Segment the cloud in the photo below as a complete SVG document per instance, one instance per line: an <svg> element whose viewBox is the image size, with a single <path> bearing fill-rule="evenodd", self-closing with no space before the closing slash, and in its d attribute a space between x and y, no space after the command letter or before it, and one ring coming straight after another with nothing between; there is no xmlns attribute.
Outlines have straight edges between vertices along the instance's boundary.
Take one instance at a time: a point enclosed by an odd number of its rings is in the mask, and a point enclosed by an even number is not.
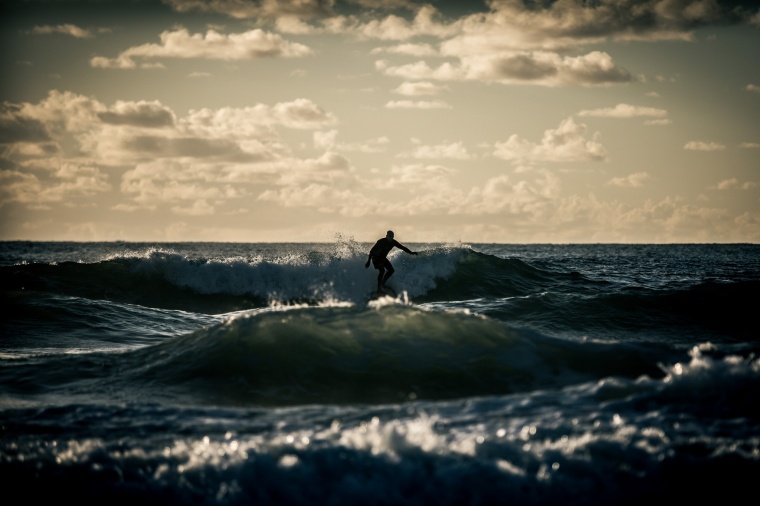
<svg viewBox="0 0 760 506"><path fill-rule="evenodd" d="M117 101L111 109L96 114L105 123L116 125L129 125L150 128L158 128L172 126L175 121L174 115L172 111L157 101L150 102L146 101L133 102Z"/></svg>
<svg viewBox="0 0 760 506"><path fill-rule="evenodd" d="M410 153L401 153L396 156L402 158L429 159L450 159L467 160L472 158L463 143L459 142L434 145L430 146L417 146L414 151Z"/></svg>
<svg viewBox="0 0 760 506"><path fill-rule="evenodd" d="M178 12L184 12L197 11L209 13L219 13L237 19L274 18L281 16L296 16L307 19L309 18L330 16L334 14L332 1L316 0L253 0L244 2L237 0L165 0L165 2Z"/></svg>
<svg viewBox="0 0 760 506"><path fill-rule="evenodd" d="M760 93L760 85L752 84L747 84L745 88L748 91L756 93Z"/></svg>
<svg viewBox="0 0 760 506"><path fill-rule="evenodd" d="M110 190L111 186L106 175L96 167L89 165L70 162L61 162L56 158L50 159L39 159L22 164L18 170L6 170L0 171L0 206L13 202L24 204L33 209L47 209L49 204L62 203L69 205L76 205L82 198Z"/></svg>
<svg viewBox="0 0 760 506"><path fill-rule="evenodd" d="M399 85L393 92L403 95L410 96L436 95L449 90L448 86L442 86L426 81L421 82L405 82Z"/></svg>
<svg viewBox="0 0 760 506"><path fill-rule="evenodd" d="M431 5L423 5L416 13L411 21L395 15L390 15L380 20L371 20L356 27L355 31L363 37L384 40L406 40L414 37L425 36L431 36L440 38L456 34L459 30L459 23L447 24L440 22L440 12Z"/></svg>
<svg viewBox="0 0 760 506"><path fill-rule="evenodd" d="M163 32L160 36L161 44L145 44L127 49L114 58L95 57L90 60L91 66L98 68L132 69L140 67L145 69L145 65L137 65L136 58L154 59L159 58L197 58L230 61L263 58L292 58L308 56L314 53L307 46L287 41L280 36L257 29L242 33L225 35L210 29L204 34L190 34L187 29L181 28L176 30Z"/></svg>
<svg viewBox="0 0 760 506"><path fill-rule="evenodd" d="M500 53L463 57L458 65L446 62L433 69L424 61L398 66L391 66L385 61L376 61L376 68L387 75L415 80L432 79L449 81L458 80L467 80L499 83L504 84L529 84L554 87L574 85L593 86L630 82L633 78L628 72L617 67L607 53L596 51L584 55L572 57L548 52L522 52Z"/></svg>
<svg viewBox="0 0 760 506"><path fill-rule="evenodd" d="M330 130L323 132L315 132L313 136L314 141L313 143L315 147L327 150L335 149L341 151L372 153L378 153L386 151L389 140L386 136L383 136L361 142L353 143L340 143L336 142L337 134L337 130Z"/></svg>
<svg viewBox="0 0 760 506"><path fill-rule="evenodd" d="M259 195L257 200L264 202L272 202L287 208L310 208L323 213L336 213L340 215L353 217L365 215L372 209L385 206L383 202L375 198L367 198L350 189L342 188L337 188L333 185L313 183L302 186L290 186L275 190L266 190Z"/></svg>
<svg viewBox="0 0 760 506"><path fill-rule="evenodd" d="M664 0L630 1L604 0L592 3L573 0L549 3L512 0L493 0L489 2L490 12L471 15L461 20L462 33L445 43L445 49L449 54L468 55L522 49L562 50L610 40L623 41L692 40L691 30L714 22L739 23L743 17L728 8L723 8L717 0Z"/></svg>
<svg viewBox="0 0 760 506"><path fill-rule="evenodd" d="M35 26L29 33L46 35L51 34L61 34L71 36L71 37L84 39L93 37L97 34L110 32L110 29L105 28L101 28L94 30L84 29L72 24L62 24L58 25L51 25Z"/></svg>
<svg viewBox="0 0 760 506"><path fill-rule="evenodd" d="M727 147L725 145L713 142L695 141L690 141L684 145L684 150L705 151L720 151L725 149Z"/></svg>
<svg viewBox="0 0 760 506"><path fill-rule="evenodd" d="M400 101L390 101L385 104L385 108L392 109L450 109L453 107L443 100L424 101L398 100Z"/></svg>
<svg viewBox="0 0 760 506"><path fill-rule="evenodd" d="M546 130L540 142L534 143L520 138L516 135L510 136L506 142L497 142L494 146L493 156L518 163L547 162L602 161L606 159L607 153L604 147L596 139L599 134L594 134L591 140L586 139L587 126L581 123L577 123L570 117L561 122L558 128L553 130Z"/></svg>
<svg viewBox="0 0 760 506"><path fill-rule="evenodd" d="M648 120L644 121L644 125L651 126L664 126L672 124L672 121L669 119L656 119L654 120Z"/></svg>
<svg viewBox="0 0 760 506"><path fill-rule="evenodd" d="M661 118L667 115L667 110L648 107L635 106L627 104L621 103L612 108L606 108L590 110L583 110L578 113L579 116L587 116L609 118L622 118L645 117L654 117Z"/></svg>
<svg viewBox="0 0 760 506"><path fill-rule="evenodd" d="M629 187L643 187L645 182L651 178L647 172L637 172L624 177L619 177L611 179L607 184L612 186Z"/></svg>
<svg viewBox="0 0 760 506"><path fill-rule="evenodd" d="M760 148L760 143L752 142L744 142L739 144L739 148L746 149L756 149Z"/></svg>
<svg viewBox="0 0 760 506"><path fill-rule="evenodd" d="M439 52L429 44L401 44L393 46L376 48L369 52L371 55L383 53L406 55L418 57L431 56L436 56Z"/></svg>
<svg viewBox="0 0 760 506"><path fill-rule="evenodd" d="M753 189L757 187L757 183L752 182L748 182L740 183L737 178L732 178L721 181L717 184L716 189L721 190L729 190L734 189L749 190Z"/></svg>
<svg viewBox="0 0 760 506"><path fill-rule="evenodd" d="M25 113L21 105L4 102L0 104L0 145L23 142L38 143L50 141L51 137L46 127L44 122Z"/></svg>
<svg viewBox="0 0 760 506"><path fill-rule="evenodd" d="M315 129L328 127L337 121L333 115L307 99L241 108L200 109L179 117L171 109L157 101L119 101L109 106L92 98L68 92L51 91L46 99L38 103L4 104L0 110L0 135L7 129L5 154L12 170L3 171L4 185L0 203L18 202L30 207L111 190L112 186L102 171L106 167L125 168L120 187L122 198L132 198L132 203L115 201L111 208L127 211L142 208L154 209L162 205L175 214L198 215L215 212L229 200L239 199L253 191L250 185L294 181L332 181L351 167L346 157L329 151L316 158L304 160L295 157L279 137L276 128Z"/></svg>

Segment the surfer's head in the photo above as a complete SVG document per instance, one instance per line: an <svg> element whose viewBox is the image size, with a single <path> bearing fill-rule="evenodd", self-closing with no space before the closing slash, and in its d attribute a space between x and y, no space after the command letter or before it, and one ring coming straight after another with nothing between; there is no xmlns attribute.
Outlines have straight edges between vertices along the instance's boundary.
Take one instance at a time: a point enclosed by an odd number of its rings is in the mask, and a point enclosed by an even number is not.
<svg viewBox="0 0 760 506"><path fill-rule="evenodd" d="M392 240L394 237L394 232L390 230L388 230L386 236L386 238Z"/></svg>

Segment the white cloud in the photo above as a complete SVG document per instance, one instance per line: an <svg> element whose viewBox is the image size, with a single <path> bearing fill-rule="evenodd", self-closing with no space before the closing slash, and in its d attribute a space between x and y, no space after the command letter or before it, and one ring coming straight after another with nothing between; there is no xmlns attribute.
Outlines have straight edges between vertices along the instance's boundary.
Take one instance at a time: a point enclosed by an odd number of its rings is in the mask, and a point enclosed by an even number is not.
<svg viewBox="0 0 760 506"><path fill-rule="evenodd" d="M749 190L753 189L757 187L757 183L753 182L748 182L740 183L737 178L732 178L721 181L717 184L716 189L721 190L739 189L744 190Z"/></svg>
<svg viewBox="0 0 760 506"><path fill-rule="evenodd" d="M452 106L441 100L427 101L419 100L421 101L402 100L397 101L390 101L385 104L385 108L392 109L451 109Z"/></svg>
<svg viewBox="0 0 760 506"><path fill-rule="evenodd" d="M719 151L723 150L727 147L722 144L714 142L696 141L690 141L684 145L684 150L705 151Z"/></svg>
<svg viewBox="0 0 760 506"><path fill-rule="evenodd" d="M201 109L180 117L158 101L117 101L111 106L75 93L53 91L40 103L4 104L0 111L0 142L6 142L8 160L16 160L16 171L4 172L2 202L19 202L29 206L63 201L74 196L88 195L111 190L111 186L102 170L105 166L132 167L123 174L120 190L123 198L131 198L134 203L116 202L110 207L127 211L139 207L154 209L166 203L172 212L189 215L200 215L215 212L224 202L241 198L252 189L248 186L266 182L273 183L284 174L294 180L335 180L336 174L345 173L351 167L345 157L328 151L318 158L307 160L296 159L279 137L275 127L298 129L324 128L337 122L335 117L310 100L301 99L269 105L263 104L242 108ZM5 128L15 136L1 136Z"/></svg>
<svg viewBox="0 0 760 506"><path fill-rule="evenodd" d="M745 149L756 149L760 148L760 143L752 142L743 142L739 144L739 147Z"/></svg>
<svg viewBox="0 0 760 506"><path fill-rule="evenodd" d="M337 130L330 130L328 131L318 131L313 134L313 140L314 147L326 150L330 150L335 149L341 151L348 151L368 153L377 153L385 151L389 140L386 136L383 136L361 142L353 143L336 142L338 133Z"/></svg>
<svg viewBox="0 0 760 506"><path fill-rule="evenodd" d="M96 57L91 58L91 66L101 68L132 69L145 66L138 65L135 59L178 58L186 59L191 58L212 59L228 61L262 58L293 58L311 55L312 51L307 46L285 40L281 36L256 29L242 33L225 35L210 29L204 34L190 34L186 28L160 33L161 44L145 44L127 49L114 58Z"/></svg>
<svg viewBox="0 0 760 506"><path fill-rule="evenodd" d="M392 46L376 48L371 51L370 54L378 54L383 53L405 55L418 57L431 56L435 56L439 53L434 47L429 44L411 44L400 44Z"/></svg>
<svg viewBox="0 0 760 506"><path fill-rule="evenodd" d="M577 123L570 117L561 122L557 129L545 131L543 137L539 143L534 143L520 138L516 135L512 135L506 142L496 142L493 156L518 163L545 162L601 161L606 159L607 153L604 147L596 139L599 134L594 134L590 140L586 138L587 126L581 123Z"/></svg>
<svg viewBox="0 0 760 506"><path fill-rule="evenodd" d="M760 85L752 84L747 84L745 88L746 90L751 92L760 93Z"/></svg>
<svg viewBox="0 0 760 506"><path fill-rule="evenodd" d="M71 36L71 37L85 39L94 37L97 33L105 33L110 32L110 29L103 28L95 29L96 30L87 29L71 24L61 24L57 25L49 25L35 26L30 33L35 34L40 34L44 35L51 34L61 34Z"/></svg>
<svg viewBox="0 0 760 506"><path fill-rule="evenodd" d="M278 0L274 1L268 0L244 2L232 0L165 0L166 3L179 12L198 11L224 14L230 17L238 19L275 18L282 16L295 16L306 19L333 15L332 1L326 2L322 0Z"/></svg>
<svg viewBox="0 0 760 506"><path fill-rule="evenodd" d="M644 107L621 103L612 108L607 108L588 110L583 110L578 113L579 116L587 116L609 118L622 118L645 117L652 117L661 118L667 115L667 110L648 107Z"/></svg>
<svg viewBox="0 0 760 506"><path fill-rule="evenodd" d="M666 126L672 124L672 120L668 119L656 119L654 120L648 120L644 121L644 125L651 126Z"/></svg>
<svg viewBox="0 0 760 506"><path fill-rule="evenodd" d="M401 158L430 159L450 159L467 160L472 158L465 147L462 142L454 142L456 143L434 145L430 146L417 146L412 153L401 153L397 156Z"/></svg>
<svg viewBox="0 0 760 506"><path fill-rule="evenodd" d="M420 82L405 82L401 84L395 89L392 91L399 94L409 96L436 95L448 90L448 86L442 86L426 81Z"/></svg>
<svg viewBox="0 0 760 506"><path fill-rule="evenodd" d="M0 170L0 205L15 202L21 203L33 208L47 208L47 204L58 203L63 203L67 205L75 205L81 201L81 197L92 196L110 190L111 186L105 173L91 165L81 165L69 162L62 163L57 159L40 159L23 163L17 170Z"/></svg>
<svg viewBox="0 0 760 506"><path fill-rule="evenodd" d="M433 79L447 81L455 81L459 80L493 82L504 84L530 84L550 87L575 85L594 86L629 82L633 79L628 72L617 67L607 53L596 51L584 55L572 57L548 52L527 52L493 53L462 57L459 64L445 62L434 68L423 61L393 67L386 61L376 61L376 68L387 75L414 80Z"/></svg>
<svg viewBox="0 0 760 506"><path fill-rule="evenodd" d="M619 177L611 179L607 184L610 185L624 187L643 187L645 182L651 178L647 172L637 172L624 177Z"/></svg>

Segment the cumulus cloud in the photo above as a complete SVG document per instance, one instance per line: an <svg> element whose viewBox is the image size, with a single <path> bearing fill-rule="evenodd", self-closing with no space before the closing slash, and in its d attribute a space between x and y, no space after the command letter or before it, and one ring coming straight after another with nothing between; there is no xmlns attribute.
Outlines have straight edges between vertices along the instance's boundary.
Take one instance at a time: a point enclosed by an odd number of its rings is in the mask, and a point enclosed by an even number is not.
<svg viewBox="0 0 760 506"><path fill-rule="evenodd" d="M197 11L223 14L236 19L275 18L282 16L296 16L307 19L309 18L330 16L334 14L332 1L316 0L254 0L242 2L237 0L165 0L166 3L179 12Z"/></svg>
<svg viewBox="0 0 760 506"><path fill-rule="evenodd" d="M91 29L87 29L71 24L61 24L57 25L49 25L35 26L29 33L45 35L52 34L61 34L71 36L71 37L84 39L93 37L97 34L110 32L110 29L105 28Z"/></svg>
<svg viewBox="0 0 760 506"><path fill-rule="evenodd" d="M0 206L13 202L24 204L33 209L47 209L50 204L57 203L66 203L70 205L76 205L77 199L110 190L111 186L106 175L99 168L89 165L70 162L61 162L56 158L40 159L26 162L20 165L17 170L0 170Z"/></svg>
<svg viewBox="0 0 760 506"><path fill-rule="evenodd" d="M753 189L757 187L757 183L753 182L746 182L742 183L736 178L732 178L721 181L717 184L716 189L721 190L729 190L734 189L749 190Z"/></svg>
<svg viewBox="0 0 760 506"><path fill-rule="evenodd" d="M352 152L377 153L385 151L389 142L389 137L383 136L361 142L349 143L335 141L338 134L337 130L330 130L328 131L319 131L314 133L313 138L313 143L315 147L326 150L335 150Z"/></svg>
<svg viewBox="0 0 760 506"><path fill-rule="evenodd" d="M607 156L606 149L597 141L598 133L587 139L587 126L581 123L577 123L570 117L561 122L557 129L546 130L540 142L536 143L523 139L514 134L505 142L497 142L494 147L493 155L498 158L519 163L548 162L601 161L605 160Z"/></svg>
<svg viewBox="0 0 760 506"><path fill-rule="evenodd" d="M376 48L371 51L370 54L378 54L383 53L405 55L418 57L431 56L436 56L439 52L429 44L410 44L400 44L392 46Z"/></svg>
<svg viewBox="0 0 760 506"><path fill-rule="evenodd" d="M0 145L24 142L37 143L50 141L51 137L43 121L25 113L21 105L4 102L0 104Z"/></svg>
<svg viewBox="0 0 760 506"><path fill-rule="evenodd" d="M436 95L448 90L449 88L446 86L437 85L427 81L420 82L405 82L399 85L393 92L399 94L409 96Z"/></svg>
<svg viewBox="0 0 760 506"><path fill-rule="evenodd" d="M190 34L187 29L182 28L172 31L166 31L160 34L161 44L145 44L129 48L114 58L95 56L90 61L91 66L99 68L134 69L152 65L139 65L135 59L179 58L184 59L193 58L212 59L228 61L264 58L293 58L311 55L312 51L307 46L285 40L281 36L256 29L247 32L226 35L210 29L204 34Z"/></svg>
<svg viewBox="0 0 760 506"><path fill-rule="evenodd" d="M612 178L607 184L612 186L629 187L643 187L645 182L651 178L647 172L639 172L628 175L628 176Z"/></svg>
<svg viewBox="0 0 760 506"><path fill-rule="evenodd" d="M129 125L150 128L159 128L173 125L175 121L174 113L168 108L164 106L157 101L141 101L135 102L117 101L113 106L107 110L97 113L98 118L105 123L116 125Z"/></svg>
<svg viewBox="0 0 760 506"><path fill-rule="evenodd" d="M423 61L393 67L386 61L376 61L376 68L387 75L414 80L434 79L447 81L464 80L472 80L505 84L531 84L545 86L559 86L578 85L591 86L630 82L633 78L627 71L616 66L612 59L607 53L596 51L584 55L578 56L561 56L557 53L543 52L521 52L488 54L463 57L460 63L445 62L436 67L431 67Z"/></svg>
<svg viewBox="0 0 760 506"><path fill-rule="evenodd" d="M40 103L4 104L0 109L0 141L6 146L5 155L12 168L3 172L2 203L15 202L32 207L112 190L113 186L103 170L108 167L130 167L124 174L119 188L123 196L131 197L133 203L118 202L111 207L124 211L168 205L167 209L177 214L196 215L212 213L228 200L238 199L252 191L249 185L275 183L287 173L291 179L327 181L351 169L348 160L339 154L327 152L317 158L304 160L295 157L277 133L277 128L320 129L335 124L336 117L308 99L238 108L202 109L180 116L158 101L117 101L109 106L93 98L69 92L52 91Z"/></svg>
<svg viewBox="0 0 760 506"><path fill-rule="evenodd" d="M385 108L392 109L450 109L453 107L443 100L425 101L398 100L400 101L390 101L385 104Z"/></svg>
<svg viewBox="0 0 760 506"><path fill-rule="evenodd" d="M644 107L621 103L612 108L607 108L588 110L583 110L578 113L579 116L586 116L608 118L622 118L645 117L652 117L661 118L667 115L667 111L662 109L648 107Z"/></svg>
<svg viewBox="0 0 760 506"><path fill-rule="evenodd" d="M727 147L722 144L714 142L696 141L690 141L684 145L684 150L705 151L719 151L723 150Z"/></svg>
<svg viewBox="0 0 760 506"><path fill-rule="evenodd" d="M467 160L472 158L472 156L465 147L462 142L453 142L455 143L433 145L429 146L426 145L418 146L410 153L401 153L397 156L401 158L430 159L450 159Z"/></svg>

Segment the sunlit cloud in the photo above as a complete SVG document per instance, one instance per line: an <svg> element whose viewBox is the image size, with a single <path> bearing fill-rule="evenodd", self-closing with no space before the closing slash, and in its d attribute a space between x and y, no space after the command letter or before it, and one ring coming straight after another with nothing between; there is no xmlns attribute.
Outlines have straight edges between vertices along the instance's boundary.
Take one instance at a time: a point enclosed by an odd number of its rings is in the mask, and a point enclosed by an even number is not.
<svg viewBox="0 0 760 506"><path fill-rule="evenodd" d="M722 144L714 142L696 141L690 141L684 145L684 150L705 151L720 151L725 150L726 146Z"/></svg>
<svg viewBox="0 0 760 506"><path fill-rule="evenodd" d="M668 119L656 119L652 120L647 120L642 124L649 126L666 126L672 124L672 120Z"/></svg>
<svg viewBox="0 0 760 506"><path fill-rule="evenodd" d="M586 138L587 126L581 123L577 123L570 117L561 122L557 129L546 130L540 142L536 143L522 139L514 133L506 142L497 142L494 146L493 156L518 163L551 162L602 161L607 158L607 153L602 144L597 141L598 133L593 134L590 140Z"/></svg>
<svg viewBox="0 0 760 506"><path fill-rule="evenodd" d="M67 35L76 38L85 39L95 37L97 34L110 32L111 30L107 28L87 29L71 24L61 24L57 25L49 25L35 26L29 33L42 35L57 34Z"/></svg>
<svg viewBox="0 0 760 506"><path fill-rule="evenodd" d="M448 159L467 160L473 158L461 141L448 144L428 145L417 146L412 152L404 153L399 153L396 157L403 158L428 159Z"/></svg>
<svg viewBox="0 0 760 506"><path fill-rule="evenodd" d="M333 16L332 1L326 2L322 0L257 0L253 1L225 0L165 0L166 3L179 12L197 11L202 12L224 14L236 19L273 18L290 15L305 18Z"/></svg>
<svg viewBox="0 0 760 506"><path fill-rule="evenodd" d="M335 150L346 152L379 153L386 151L389 141L388 137L384 136L360 142L352 143L336 142L338 131L333 129L328 131L318 131L313 134L313 140L314 147L325 150Z"/></svg>
<svg viewBox="0 0 760 506"><path fill-rule="evenodd" d="M66 198L111 190L112 186L102 169L109 166L133 166L122 175L120 191L133 199L134 204L124 203L117 208L124 211L141 207L153 209L169 203L171 212L196 216L210 213L229 200L239 199L252 190L239 184L273 183L288 173L291 178L327 180L349 169L349 162L339 154L328 152L317 158L303 160L295 157L279 138L275 128L306 129L324 128L337 123L334 116L309 100L301 99L269 105L261 104L243 108L200 109L181 116L157 101L116 101L112 106L75 93L52 91L46 99L36 104L4 104L0 111L0 141L7 146L6 155L17 159L14 171L4 171L2 202L17 202L37 206L53 202L65 202Z"/></svg>
<svg viewBox="0 0 760 506"><path fill-rule="evenodd" d="M390 101L385 104L385 108L392 109L450 109L453 107L443 100L425 101L397 100L399 101Z"/></svg>
<svg viewBox="0 0 760 506"><path fill-rule="evenodd" d="M643 187L647 180L651 179L651 176L646 172L638 172L626 176L613 178L606 184L614 186L627 187L632 187L636 188Z"/></svg>
<svg viewBox="0 0 760 506"><path fill-rule="evenodd" d="M449 81L459 80L493 82L504 84L530 84L550 87L576 85L591 86L617 84L632 81L632 76L626 71L617 67L609 55L603 52L595 51L584 55L572 57L548 52L530 52L494 53L490 54L464 57L458 65L446 62L432 68L423 61L398 66L394 66L385 61L376 61L376 68L386 75L413 80L422 80L431 79Z"/></svg>
<svg viewBox="0 0 760 506"><path fill-rule="evenodd" d="M225 35L210 29L204 34L190 34L187 29L181 28L173 31L166 31L160 34L161 44L145 44L127 49L114 58L96 56L91 59L91 66L99 68L132 69L145 67L136 63L136 59L178 58L182 59L195 58L229 61L262 58L292 58L308 56L314 53L307 46L285 40L281 36L256 29L242 33Z"/></svg>
<svg viewBox="0 0 760 506"><path fill-rule="evenodd" d="M405 55L418 57L431 56L436 56L439 51L429 44L400 44L392 46L376 48L371 51L370 54L378 54L383 53Z"/></svg>
<svg viewBox="0 0 760 506"><path fill-rule="evenodd" d="M730 178L720 182L716 185L716 189L721 190L730 190L734 189L747 190L751 190L757 187L757 183L753 182L741 182L736 178Z"/></svg>
<svg viewBox="0 0 760 506"><path fill-rule="evenodd" d="M667 115L667 110L648 107L644 107L621 103L612 108L607 108L588 110L583 110L578 113L579 116L586 116L608 118L623 118L646 117L654 117L661 118Z"/></svg>
<svg viewBox="0 0 760 506"><path fill-rule="evenodd" d="M448 86L437 85L427 81L421 82L405 82L399 85L393 92L399 94L409 96L436 95L449 90Z"/></svg>

